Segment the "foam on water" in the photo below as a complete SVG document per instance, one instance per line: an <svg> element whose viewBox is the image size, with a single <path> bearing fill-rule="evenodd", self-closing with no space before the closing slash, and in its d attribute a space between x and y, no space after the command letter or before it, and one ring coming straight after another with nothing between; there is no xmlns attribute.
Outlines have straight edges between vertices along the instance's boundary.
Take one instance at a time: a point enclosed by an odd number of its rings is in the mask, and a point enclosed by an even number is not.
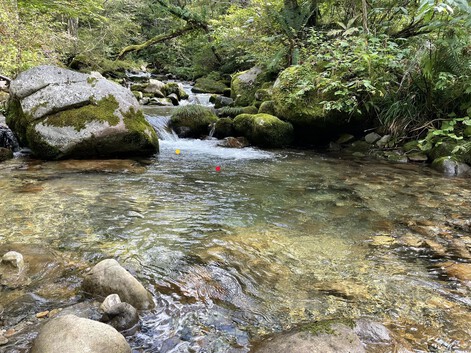
<svg viewBox="0 0 471 353"><path fill-rule="evenodd" d="M268 159L275 158L276 154L272 152L265 151L249 147L240 149L221 147L221 140L210 138L206 140L194 139L180 139L177 135L168 125L170 117L166 116L156 116L146 115L147 119L155 129L159 138L160 146L160 158L164 158L175 155L176 148L181 151L180 158L187 159L187 158L203 160L212 159L216 158L226 160L245 160Z"/></svg>
<svg viewBox="0 0 471 353"><path fill-rule="evenodd" d="M265 151L250 147L239 149L222 147L217 145L222 141L215 139L206 140L192 139L180 139L176 140L160 140L160 154L162 158L168 155L174 155L176 149L180 149L180 158L205 159L215 159L213 158L228 160L245 160L268 159L275 158L276 154L272 152Z"/></svg>

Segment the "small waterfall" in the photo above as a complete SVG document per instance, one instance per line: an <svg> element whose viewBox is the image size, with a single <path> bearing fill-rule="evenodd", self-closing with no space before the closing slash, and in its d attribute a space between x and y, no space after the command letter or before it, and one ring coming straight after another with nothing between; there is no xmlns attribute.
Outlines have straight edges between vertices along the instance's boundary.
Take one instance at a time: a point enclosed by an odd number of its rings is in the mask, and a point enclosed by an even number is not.
<svg viewBox="0 0 471 353"><path fill-rule="evenodd" d="M184 90L189 96L188 100L184 100L180 101L180 105L191 105L193 104L205 106L210 107L215 105L210 102L210 98L212 94L206 93L196 93L192 92L192 86L186 83L183 83L183 88Z"/></svg>
<svg viewBox="0 0 471 353"><path fill-rule="evenodd" d="M154 128L160 140L171 141L178 141L179 139L178 135L169 127L170 116L152 116L146 115L146 118L148 121Z"/></svg>
<svg viewBox="0 0 471 353"><path fill-rule="evenodd" d="M213 123L209 126L211 126L211 129L209 133L208 138L212 138L214 134L216 127L216 123Z"/></svg>

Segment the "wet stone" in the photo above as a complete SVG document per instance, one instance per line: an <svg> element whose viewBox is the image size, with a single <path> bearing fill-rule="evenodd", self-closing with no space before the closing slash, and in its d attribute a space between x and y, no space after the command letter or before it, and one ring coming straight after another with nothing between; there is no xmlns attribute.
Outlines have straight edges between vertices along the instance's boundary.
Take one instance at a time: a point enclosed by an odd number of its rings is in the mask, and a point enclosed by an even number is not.
<svg viewBox="0 0 471 353"><path fill-rule="evenodd" d="M2 264L6 264L10 266L19 270L22 270L24 267L24 262L23 255L15 251L10 251L3 255L2 260Z"/></svg>
<svg viewBox="0 0 471 353"><path fill-rule="evenodd" d="M113 327L117 330L121 332L129 330L135 328L137 329L137 325L139 321L139 316L137 310L133 306L128 303L118 303L110 308L105 314L102 318L102 321L105 322Z"/></svg>
<svg viewBox="0 0 471 353"><path fill-rule="evenodd" d="M2 335L0 335L0 346L3 345L7 344L10 341L7 338Z"/></svg>
<svg viewBox="0 0 471 353"><path fill-rule="evenodd" d="M374 132L370 133L365 136L365 141L370 144L374 144L376 142L381 139L381 136L378 134Z"/></svg>
<svg viewBox="0 0 471 353"><path fill-rule="evenodd" d="M107 296L103 302L100 306L100 309L105 313L109 313L112 307L116 305L121 303L121 300L118 294L112 294L108 296Z"/></svg>

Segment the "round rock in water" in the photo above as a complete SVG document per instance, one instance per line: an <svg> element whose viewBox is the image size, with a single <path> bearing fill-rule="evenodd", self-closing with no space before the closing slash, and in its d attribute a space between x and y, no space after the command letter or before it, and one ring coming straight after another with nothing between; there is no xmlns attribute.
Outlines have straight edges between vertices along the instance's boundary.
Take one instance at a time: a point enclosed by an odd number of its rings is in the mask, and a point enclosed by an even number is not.
<svg viewBox="0 0 471 353"><path fill-rule="evenodd" d="M20 253L14 251L10 251L3 255L2 259L2 263L5 264L9 265L14 268L20 270L24 268L24 262L23 255Z"/></svg>
<svg viewBox="0 0 471 353"><path fill-rule="evenodd" d="M128 303L120 303L115 305L107 311L102 320L116 329L121 332L135 328L139 321L139 316L137 310L133 306Z"/></svg>
<svg viewBox="0 0 471 353"><path fill-rule="evenodd" d="M143 286L140 282L136 279L115 260L111 259L107 259L100 262L92 268L90 272L86 274L82 285L84 291L96 297L105 297L111 294L118 294L121 300L130 304L139 310L143 310L153 308L154 304L152 296Z"/></svg>
<svg viewBox="0 0 471 353"><path fill-rule="evenodd" d="M31 353L94 353L131 353L131 348L123 336L112 327L106 324L91 320L85 319L73 315L72 314L50 320L41 330L32 347Z"/></svg>
<svg viewBox="0 0 471 353"><path fill-rule="evenodd" d="M347 325L334 323L334 324L319 325L315 324L312 327L308 326L300 330L281 334L263 342L253 351L257 353L348 353L366 353L365 349L357 335Z"/></svg>
<svg viewBox="0 0 471 353"><path fill-rule="evenodd" d="M116 305L122 302L119 296L120 295L114 294L110 294L112 295L107 296L101 305L100 308L104 313L109 313L111 308Z"/></svg>

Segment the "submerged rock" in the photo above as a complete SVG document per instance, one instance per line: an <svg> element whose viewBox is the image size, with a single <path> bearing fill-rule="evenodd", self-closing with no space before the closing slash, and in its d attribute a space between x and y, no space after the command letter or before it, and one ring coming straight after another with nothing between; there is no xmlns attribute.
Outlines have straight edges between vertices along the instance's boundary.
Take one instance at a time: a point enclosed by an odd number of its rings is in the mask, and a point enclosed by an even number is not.
<svg viewBox="0 0 471 353"><path fill-rule="evenodd" d="M3 255L2 259L2 263L10 266L18 270L22 270L23 269L25 265L24 261L23 256L21 253L14 251L10 251Z"/></svg>
<svg viewBox="0 0 471 353"><path fill-rule="evenodd" d="M31 353L56 353L60 352L75 353L131 353L131 348L122 335L111 326L95 321L78 317L73 315L67 315L62 317L51 319L41 330L32 347Z"/></svg>
<svg viewBox="0 0 471 353"><path fill-rule="evenodd" d="M10 85L11 97L8 108L7 123L25 144L40 158L53 159L117 156L130 155L150 155L158 152L158 140L154 130L146 120L136 99L130 91L119 85L104 78L99 74L88 75L52 66L40 66L21 73Z"/></svg>
<svg viewBox="0 0 471 353"><path fill-rule="evenodd" d="M293 352L300 353L337 353L341 352L356 353L366 353L361 341L352 329L344 324L334 323L324 323L307 326L302 328L298 331L283 333L265 341L252 352L257 353L289 353Z"/></svg>
<svg viewBox="0 0 471 353"><path fill-rule="evenodd" d="M126 302L141 310L153 308L154 304L151 294L144 288L142 284L127 271L115 260L111 259L107 259L100 262L92 268L90 272L85 275L82 287L84 291L94 296L105 297L111 294L118 294L122 301Z"/></svg>
<svg viewBox="0 0 471 353"><path fill-rule="evenodd" d="M255 346L254 353L290 353L294 352L299 353L410 353L407 347L402 342L398 342L390 331L382 324L366 319L360 319L355 321L344 321L329 320L306 325L286 333L282 333L271 337Z"/></svg>

